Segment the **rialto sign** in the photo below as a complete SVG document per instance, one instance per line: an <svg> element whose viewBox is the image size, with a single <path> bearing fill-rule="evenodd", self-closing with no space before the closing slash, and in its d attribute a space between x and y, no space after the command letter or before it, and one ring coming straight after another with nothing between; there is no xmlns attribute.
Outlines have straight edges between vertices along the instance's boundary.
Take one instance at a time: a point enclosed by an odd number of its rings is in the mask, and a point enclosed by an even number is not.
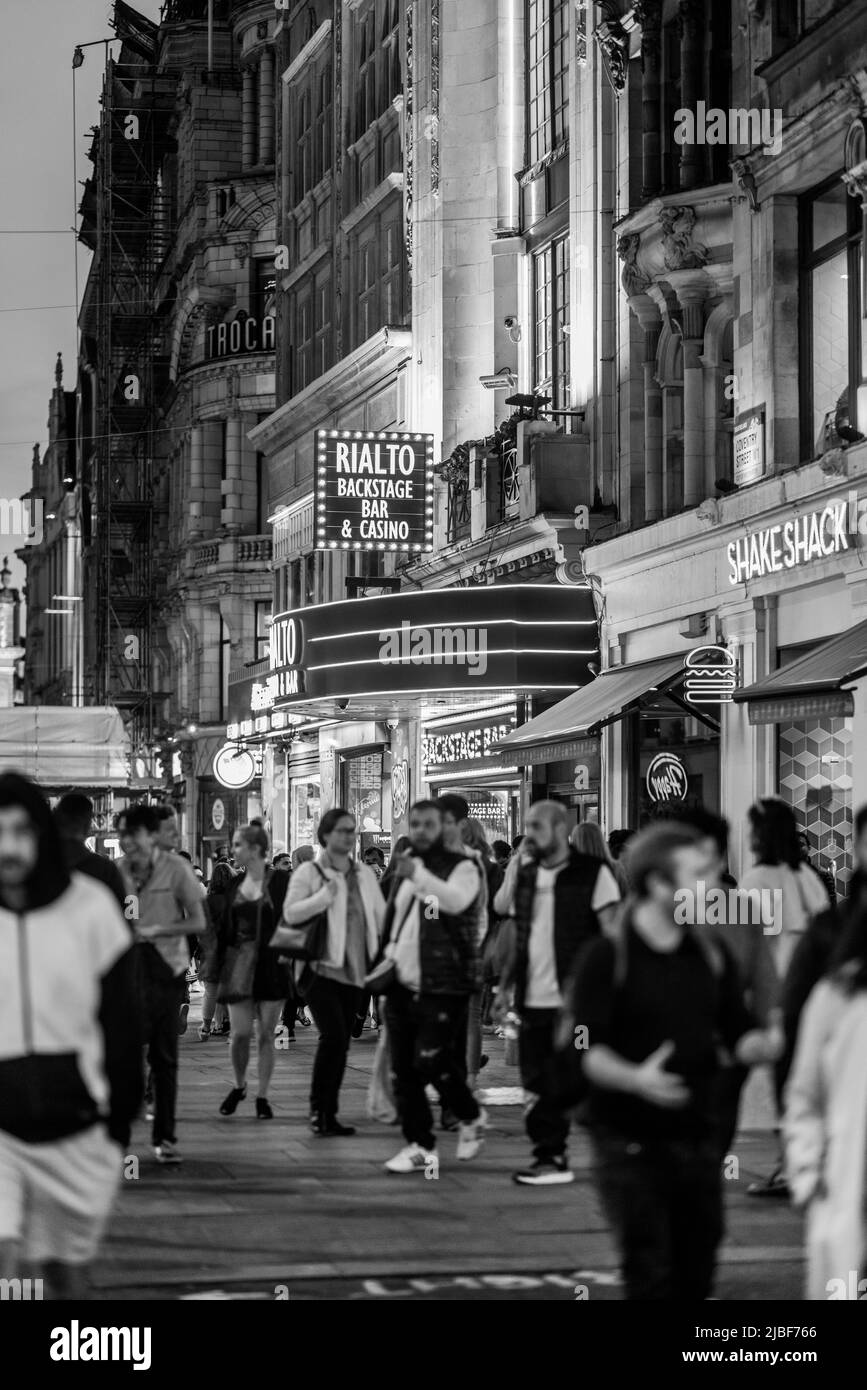
<svg viewBox="0 0 867 1390"><path fill-rule="evenodd" d="M803 564L849 550L850 546L848 531L849 507L845 499L835 498L822 509L796 517L784 523L760 529L729 544L727 548L730 585L738 585L750 580L793 569Z"/></svg>

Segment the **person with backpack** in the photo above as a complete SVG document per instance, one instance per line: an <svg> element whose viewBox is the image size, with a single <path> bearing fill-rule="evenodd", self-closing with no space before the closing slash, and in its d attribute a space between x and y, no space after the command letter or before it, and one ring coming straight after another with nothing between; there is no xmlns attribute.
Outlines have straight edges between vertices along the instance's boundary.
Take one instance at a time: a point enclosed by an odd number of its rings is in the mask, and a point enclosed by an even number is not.
<svg viewBox="0 0 867 1390"><path fill-rule="evenodd" d="M594 1151L594 1175L602 1204L618 1244L627 1300L703 1300L711 1295L723 1217L715 1084L720 1065L719 1042L746 1067L774 1061L784 1049L782 1031L775 1010L766 1030L757 1029L747 1009L734 959L719 943L710 944L685 924L677 907L682 892L695 894L713 870L700 830L673 822L660 822L638 832L625 854L633 892L619 913L613 937L594 940L582 956L571 986L569 1007L574 1026L574 1043L587 1089L586 1117Z"/></svg>

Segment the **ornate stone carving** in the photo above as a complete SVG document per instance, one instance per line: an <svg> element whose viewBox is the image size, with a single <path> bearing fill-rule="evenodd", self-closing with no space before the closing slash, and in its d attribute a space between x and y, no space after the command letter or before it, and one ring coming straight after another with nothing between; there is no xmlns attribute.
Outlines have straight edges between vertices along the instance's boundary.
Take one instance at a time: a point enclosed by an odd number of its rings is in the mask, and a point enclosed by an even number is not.
<svg viewBox="0 0 867 1390"><path fill-rule="evenodd" d="M630 297L636 294L642 293L648 288L650 281L637 265L637 259L640 243L640 236L636 233L628 233L619 238L616 245L617 254L624 263L621 275L621 284L625 293Z"/></svg>
<svg viewBox="0 0 867 1390"><path fill-rule="evenodd" d="M757 211L759 206L756 182L747 162L743 159L730 160L730 166L741 191L748 200L752 211Z"/></svg>
<svg viewBox="0 0 867 1390"><path fill-rule="evenodd" d="M575 29L575 54L576 62L582 67L586 67L587 61L587 0L576 0Z"/></svg>
<svg viewBox="0 0 867 1390"><path fill-rule="evenodd" d="M665 267L671 271L701 268L707 263L709 254L706 246L693 240L693 231L696 220L694 208L687 206L663 208L660 217Z"/></svg>
<svg viewBox="0 0 867 1390"><path fill-rule="evenodd" d="M609 0L604 0L600 7L604 16L595 29L594 36L603 58L603 64L614 91L618 96L625 89L627 78L629 39L617 15L615 5Z"/></svg>

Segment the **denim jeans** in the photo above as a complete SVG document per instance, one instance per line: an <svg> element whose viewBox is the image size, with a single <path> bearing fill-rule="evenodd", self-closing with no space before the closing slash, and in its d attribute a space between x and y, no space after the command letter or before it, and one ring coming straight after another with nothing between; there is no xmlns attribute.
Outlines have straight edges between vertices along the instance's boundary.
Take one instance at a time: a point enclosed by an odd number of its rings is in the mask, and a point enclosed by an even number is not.
<svg viewBox="0 0 867 1390"><path fill-rule="evenodd" d="M467 1085L464 1054L466 1031L467 996L417 995L400 985L395 985L386 1000L386 1021L390 1049L392 1081L396 1105L406 1141L431 1151L435 1146L432 1115L425 1091L426 1085L431 1084L438 1090L444 1107L453 1113L459 1121L469 1123L479 1117L479 1107Z"/></svg>

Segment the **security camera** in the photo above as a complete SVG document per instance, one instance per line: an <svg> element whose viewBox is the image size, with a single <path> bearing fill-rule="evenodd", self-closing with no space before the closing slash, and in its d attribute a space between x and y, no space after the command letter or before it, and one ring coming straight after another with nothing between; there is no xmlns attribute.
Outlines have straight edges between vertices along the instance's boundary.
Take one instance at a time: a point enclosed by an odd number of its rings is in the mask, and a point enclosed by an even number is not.
<svg viewBox="0 0 867 1390"><path fill-rule="evenodd" d="M338 704L338 708L342 711L346 710L349 704L349 699L344 699L337 702Z"/></svg>
<svg viewBox="0 0 867 1390"><path fill-rule="evenodd" d="M504 318L504 325L507 329L511 329L515 327L518 321L516 316L509 315Z"/></svg>

